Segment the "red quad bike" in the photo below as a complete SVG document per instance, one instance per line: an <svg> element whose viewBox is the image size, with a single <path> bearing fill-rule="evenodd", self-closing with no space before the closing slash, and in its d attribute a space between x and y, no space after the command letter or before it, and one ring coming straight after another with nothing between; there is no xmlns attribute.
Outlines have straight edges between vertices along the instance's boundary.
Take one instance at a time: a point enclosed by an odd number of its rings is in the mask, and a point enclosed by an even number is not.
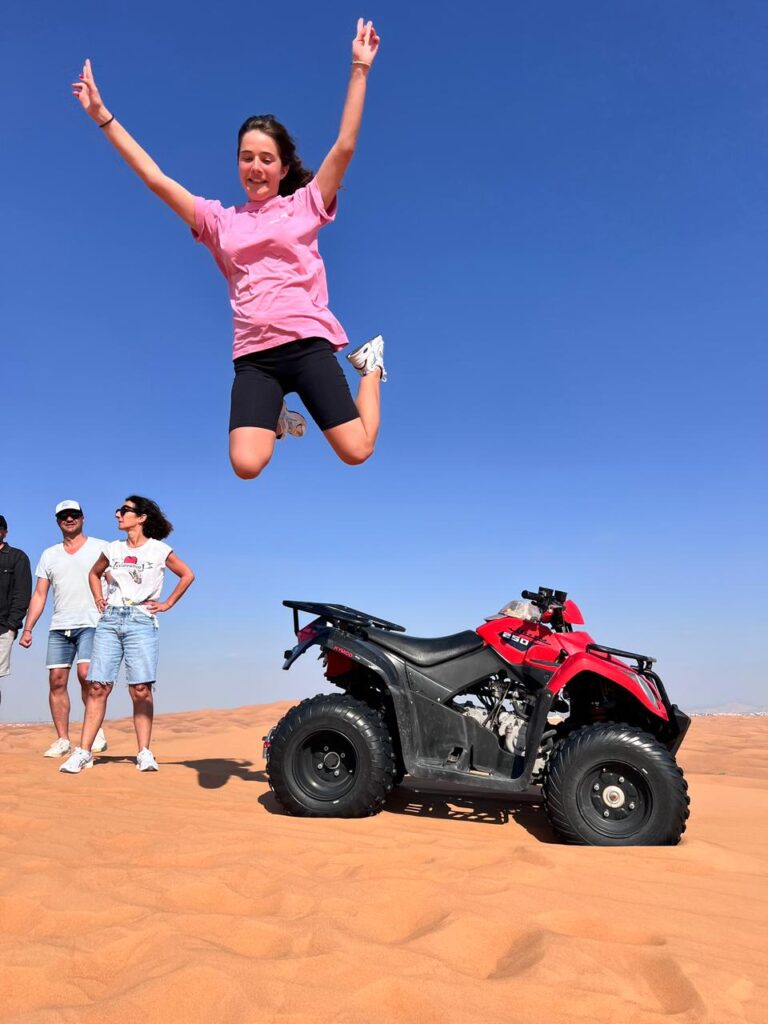
<svg viewBox="0 0 768 1024"><path fill-rule="evenodd" d="M558 837L569 843L610 846L678 844L690 812L687 785L674 757L691 720L670 702L650 657L603 646L572 626L584 624L580 611L564 592L540 587L537 593L527 592L476 630L430 639L407 636L399 625L341 605L284 601L293 612L297 645L285 654L285 670L312 646L319 647L327 679L345 692L313 697L290 709L264 740L270 786L282 806L294 815L352 817L377 813L406 773L416 782L449 784L456 792L503 798L540 785L548 818ZM300 629L300 610L316 617Z"/></svg>

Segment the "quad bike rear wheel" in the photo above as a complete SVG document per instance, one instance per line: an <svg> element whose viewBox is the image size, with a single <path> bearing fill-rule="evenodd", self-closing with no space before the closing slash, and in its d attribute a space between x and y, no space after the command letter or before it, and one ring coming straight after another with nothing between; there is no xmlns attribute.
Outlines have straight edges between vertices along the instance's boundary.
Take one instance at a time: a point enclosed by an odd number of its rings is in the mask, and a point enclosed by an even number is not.
<svg viewBox="0 0 768 1024"><path fill-rule="evenodd" d="M293 815L319 817L359 817L379 813L393 788L396 766L391 737L380 715L368 705L347 695L318 695L292 708L278 724L272 735L267 771L271 788L281 805Z"/></svg>
<svg viewBox="0 0 768 1024"><path fill-rule="evenodd" d="M636 727L619 723L608 723L581 728L563 739L555 746L546 769L543 786L545 808L552 827L566 843L607 846L676 845L683 834L689 814L689 800L686 781L672 754L653 736Z"/></svg>

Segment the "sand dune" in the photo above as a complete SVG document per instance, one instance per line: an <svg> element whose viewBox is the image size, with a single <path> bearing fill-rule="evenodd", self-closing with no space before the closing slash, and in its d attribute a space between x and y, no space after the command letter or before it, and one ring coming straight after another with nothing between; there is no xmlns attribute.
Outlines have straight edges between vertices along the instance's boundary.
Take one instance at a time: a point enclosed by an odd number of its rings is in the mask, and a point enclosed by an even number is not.
<svg viewBox="0 0 768 1024"><path fill-rule="evenodd" d="M162 770L156 775L139 774L132 766L133 738L129 721L109 722L110 749L91 772L68 778L40 756L51 736L44 726L1 728L0 863L0 1021L28 1024L122 1024L126 1021L243 1024L310 1022L418 1022L629 1022L760 1022L768 1020L767 972L768 868L768 718L697 718L679 756L691 785L692 815L683 843L676 848L614 849L572 848L556 844L534 797L511 804L417 791L405 784L376 818L354 821L294 819L279 813L262 773L261 736L288 704L159 717L154 745Z"/></svg>

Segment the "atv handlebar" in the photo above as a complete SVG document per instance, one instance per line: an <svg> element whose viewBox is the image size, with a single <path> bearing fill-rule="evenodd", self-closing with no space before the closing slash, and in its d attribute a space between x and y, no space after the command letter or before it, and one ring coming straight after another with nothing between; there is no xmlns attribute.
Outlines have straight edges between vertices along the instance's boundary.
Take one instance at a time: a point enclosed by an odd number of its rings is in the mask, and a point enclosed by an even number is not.
<svg viewBox="0 0 768 1024"><path fill-rule="evenodd" d="M550 588L540 587L536 593L524 589L521 593L522 598L530 601L543 612L555 609L563 609L567 597L567 593L563 591L557 591Z"/></svg>

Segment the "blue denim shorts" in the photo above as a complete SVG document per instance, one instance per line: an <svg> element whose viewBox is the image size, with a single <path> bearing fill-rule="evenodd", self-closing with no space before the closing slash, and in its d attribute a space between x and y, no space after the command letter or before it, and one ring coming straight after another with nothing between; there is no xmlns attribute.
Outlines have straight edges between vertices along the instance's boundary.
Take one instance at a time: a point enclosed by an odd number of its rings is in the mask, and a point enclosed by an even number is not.
<svg viewBox="0 0 768 1024"><path fill-rule="evenodd" d="M83 627L70 629L54 629L49 631L46 661L47 669L60 668L70 668L73 663L79 664L90 662L91 658L95 627Z"/></svg>
<svg viewBox="0 0 768 1024"><path fill-rule="evenodd" d="M158 625L155 618L135 607L110 607L105 611L96 628L88 677L88 682L116 683L121 663L125 659L126 684L131 685L154 682L156 678L159 649Z"/></svg>

